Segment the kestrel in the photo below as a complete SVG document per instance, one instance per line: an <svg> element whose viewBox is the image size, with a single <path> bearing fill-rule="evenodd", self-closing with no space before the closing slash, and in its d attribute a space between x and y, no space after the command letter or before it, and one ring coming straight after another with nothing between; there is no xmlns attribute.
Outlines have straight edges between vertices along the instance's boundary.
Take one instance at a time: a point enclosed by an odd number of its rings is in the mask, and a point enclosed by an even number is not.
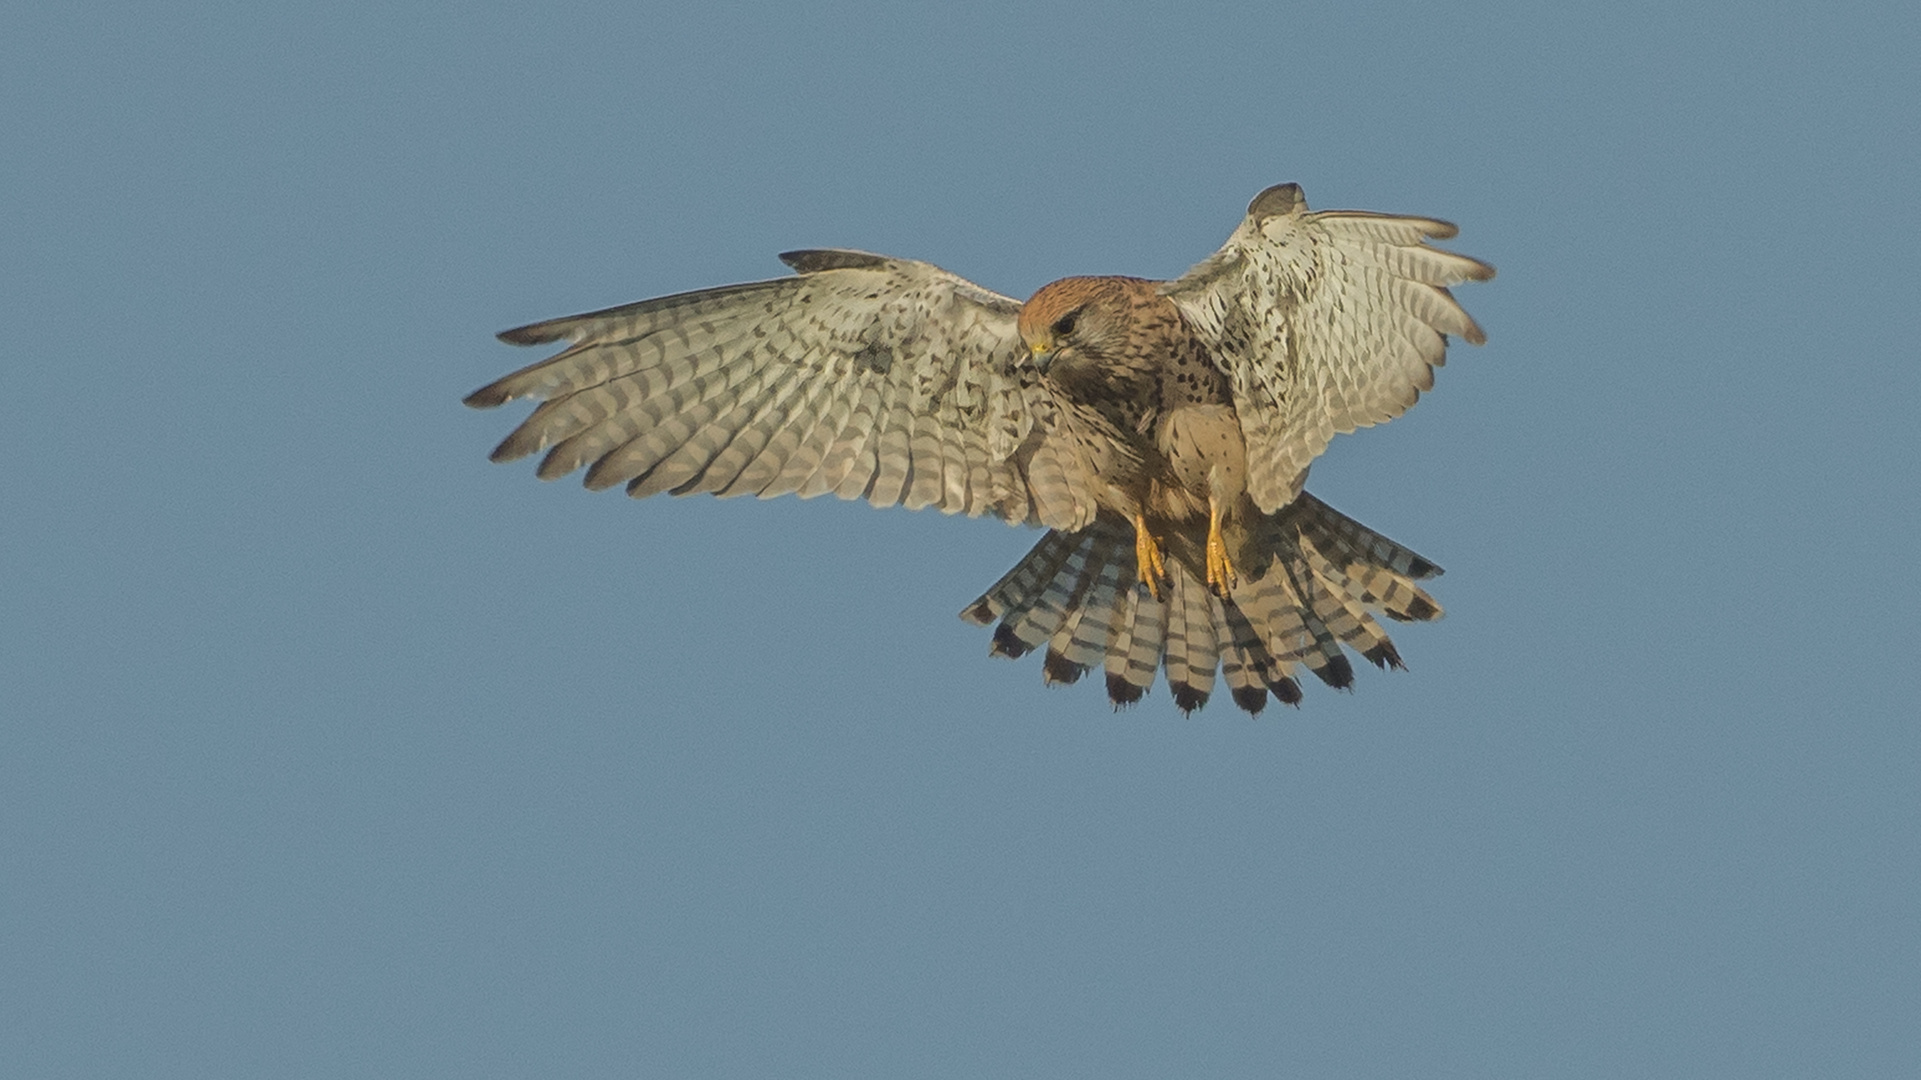
<svg viewBox="0 0 1921 1080"><path fill-rule="evenodd" d="M542 402L491 454L499 462L546 450L536 474L549 480L584 466L589 489L624 484L629 494L834 495L1045 527L1048 534L961 616L994 629L991 653L1012 658L1045 646L1045 681L1071 684L1099 665L1115 707L1138 701L1162 668L1178 708L1204 706L1220 673L1239 708L1257 714L1268 696L1298 704L1300 666L1337 689L1353 682L1343 643L1380 668L1403 666L1376 614L1403 621L1437 619L1442 609L1416 582L1440 574L1437 565L1339 513L1301 489L1310 464L1336 435L1397 417L1430 387L1451 335L1479 345L1485 337L1446 287L1494 277L1492 266L1427 244L1457 233L1443 221L1345 210L1310 212L1297 184L1263 190L1221 249L1175 281L1076 276L1047 284L1023 304L928 264L842 249L783 253L795 276L673 295L509 330L498 336L517 346L567 341L565 350L473 392L465 403L482 408L529 396Z"/></svg>

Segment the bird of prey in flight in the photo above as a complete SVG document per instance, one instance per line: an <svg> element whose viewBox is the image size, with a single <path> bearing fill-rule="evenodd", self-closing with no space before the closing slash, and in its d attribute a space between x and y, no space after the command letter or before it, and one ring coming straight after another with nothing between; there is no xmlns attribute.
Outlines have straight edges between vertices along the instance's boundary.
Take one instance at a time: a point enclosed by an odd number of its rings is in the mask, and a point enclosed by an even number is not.
<svg viewBox="0 0 1921 1080"><path fill-rule="evenodd" d="M684 293L506 330L500 339L518 346L565 342L564 350L474 391L465 403L484 408L527 397L541 403L492 453L501 462L544 451L537 475L552 479L584 466L588 488L624 485L629 494L822 495L1002 519L1049 530L1029 554L961 614L993 629L992 652L1010 658L1043 648L1046 680L1068 684L1099 667L1115 706L1137 702L1162 670L1179 709L1205 705L1219 676L1240 708L1256 714L1269 696L1298 704L1300 668L1339 689L1354 679L1343 645L1384 669L1402 662L1377 618L1434 620L1442 609L1418 583L1441 572L1432 562L1341 514L1302 489L1310 464L1337 434L1397 417L1431 386L1451 336L1479 345L1485 337L1447 287L1494 277L1491 265L1428 245L1457 231L1443 220L1341 210L1310 212L1297 184L1263 190L1221 249L1175 280L1075 276L1047 284L1022 304L927 263L832 248L783 253L794 276Z"/></svg>

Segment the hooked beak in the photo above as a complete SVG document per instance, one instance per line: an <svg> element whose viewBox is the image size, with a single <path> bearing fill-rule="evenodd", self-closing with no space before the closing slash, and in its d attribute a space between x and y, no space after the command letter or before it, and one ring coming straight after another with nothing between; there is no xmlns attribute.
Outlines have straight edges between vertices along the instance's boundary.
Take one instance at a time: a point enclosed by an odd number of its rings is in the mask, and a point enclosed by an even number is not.
<svg viewBox="0 0 1921 1080"><path fill-rule="evenodd" d="M1035 342L1029 345L1031 361L1037 370L1044 375L1048 373L1057 353L1057 349L1053 348L1050 342Z"/></svg>

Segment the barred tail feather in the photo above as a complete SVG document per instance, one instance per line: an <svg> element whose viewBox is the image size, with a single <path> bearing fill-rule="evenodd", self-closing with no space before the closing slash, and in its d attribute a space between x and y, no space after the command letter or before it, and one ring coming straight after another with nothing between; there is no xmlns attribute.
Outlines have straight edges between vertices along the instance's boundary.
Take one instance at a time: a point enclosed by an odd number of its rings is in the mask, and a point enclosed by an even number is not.
<svg viewBox="0 0 1921 1080"><path fill-rule="evenodd" d="M1399 653L1375 616L1421 622L1441 617L1442 608L1417 582L1442 573L1434 563L1303 493L1294 503L1253 523L1236 561L1242 575L1226 600L1213 594L1204 582L1204 536L1178 532L1163 539L1169 578L1158 599L1139 584L1131 524L1105 512L1089 527L1073 533L1050 531L1014 568L961 614L976 625L995 624L991 654L1015 659L1044 645L1043 676L1049 684L1072 684L1100 666L1109 698L1117 709L1140 700L1162 670L1178 708L1187 713L1206 705L1219 677L1237 706L1253 715L1264 709L1268 696L1293 706L1303 697L1295 675L1301 667L1337 690L1349 688L1355 675L1344 646L1382 669L1405 667Z"/></svg>
<svg viewBox="0 0 1921 1080"><path fill-rule="evenodd" d="M1110 701L1118 708L1139 701L1152 684L1165 642L1166 604L1133 584L1126 592L1124 602L1129 610L1125 618L1126 635L1117 635L1110 647L1107 665L1107 690ZM1129 558L1125 567L1133 569L1133 561Z"/></svg>

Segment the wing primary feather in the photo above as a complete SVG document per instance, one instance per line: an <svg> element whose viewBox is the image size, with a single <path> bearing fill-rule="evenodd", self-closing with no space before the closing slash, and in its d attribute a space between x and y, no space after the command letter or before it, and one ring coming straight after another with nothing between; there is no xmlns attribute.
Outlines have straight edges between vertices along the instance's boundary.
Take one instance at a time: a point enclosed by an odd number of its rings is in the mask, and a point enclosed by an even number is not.
<svg viewBox="0 0 1921 1080"><path fill-rule="evenodd" d="M815 487L813 480L828 457L836 448L839 438L853 415L860 387L835 387L835 392L825 401L813 434L802 440L783 467L780 475L768 489L774 493L794 492L801 498L810 498L832 489L831 483Z"/></svg>
<svg viewBox="0 0 1921 1080"><path fill-rule="evenodd" d="M874 418L880 407L880 387L863 382L848 397L848 411L843 424L826 448L818 467L797 492L803 499L838 490L841 482L857 467L859 460L867 451L869 439L873 432Z"/></svg>
<svg viewBox="0 0 1921 1080"><path fill-rule="evenodd" d="M718 493L723 497L752 494L764 498L783 493L774 488L786 463L804 438L818 426L823 399L832 391L829 380L816 378L797 378L793 393L782 402L784 413L780 423L772 427L765 443L727 488Z"/></svg>
<svg viewBox="0 0 1921 1080"><path fill-rule="evenodd" d="M878 508L890 507L902 503L907 498L913 470L912 433L915 420L911 410L911 390L898 381L889 383L889 402L881 419L875 442L875 473L863 492L870 504Z"/></svg>
<svg viewBox="0 0 1921 1080"><path fill-rule="evenodd" d="M1453 223L1437 219L1352 210L1325 210L1305 215L1307 220L1332 230L1353 233L1404 246L1419 244L1426 239L1450 239L1458 235L1459 229Z"/></svg>
<svg viewBox="0 0 1921 1080"><path fill-rule="evenodd" d="M735 414L722 422L735 424L735 434L729 443L701 473L692 491L712 493L720 498L747 493L741 483L748 467L763 453L775 434L785 426L792 414L795 402L805 390L805 382L795 370L788 369L750 406L736 405Z"/></svg>
<svg viewBox="0 0 1921 1080"><path fill-rule="evenodd" d="M765 369L731 398L733 403L692 437L687 445L659 467L664 469L684 461L687 478L673 490L676 495L719 492L730 485L771 436L770 424L780 422L772 415L799 381L791 366L770 370Z"/></svg>

